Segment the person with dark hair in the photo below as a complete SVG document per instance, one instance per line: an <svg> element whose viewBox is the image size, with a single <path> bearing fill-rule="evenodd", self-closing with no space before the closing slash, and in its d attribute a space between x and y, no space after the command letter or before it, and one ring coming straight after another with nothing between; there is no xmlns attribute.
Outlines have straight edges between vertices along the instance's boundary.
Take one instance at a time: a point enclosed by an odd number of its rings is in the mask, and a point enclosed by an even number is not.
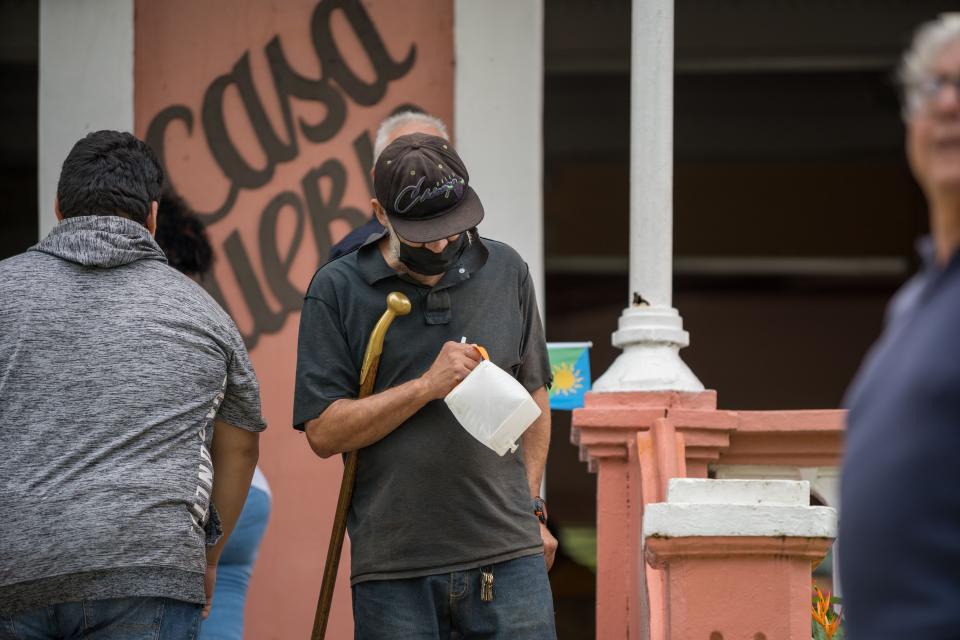
<svg viewBox="0 0 960 640"><path fill-rule="evenodd" d="M170 268L154 237L164 173L154 153L132 134L98 130L77 142L63 163L54 207L60 223L29 251L0 262L0 451L0 625L0 640L90 637L113 640L147 636L163 640L195 638L205 602L209 608L220 554L242 508L258 456L259 431L266 427L261 415L259 387L240 334L228 315L194 281Z"/></svg>
<svg viewBox="0 0 960 640"><path fill-rule="evenodd" d="M223 550L217 568L217 576L210 613L200 626L198 640L242 640L244 633L244 610L249 583L260 545L269 520L271 504L271 493L266 477L257 467L238 521ZM213 264L213 251L204 226L185 201L173 194L164 193L159 209L156 240L166 255L170 265L200 283Z"/></svg>
<svg viewBox="0 0 960 640"><path fill-rule="evenodd" d="M167 257L168 262L172 267L196 280L200 280L211 268L213 263L213 252L203 224L180 197L172 193L165 192L161 200L155 238Z"/></svg>
<svg viewBox="0 0 960 640"><path fill-rule="evenodd" d="M131 134L114 131L99 131L88 135L76 143L63 164L57 188L57 219L85 216L119 216L128 218L148 228L155 228L157 209L164 177L162 168L152 149Z"/></svg>

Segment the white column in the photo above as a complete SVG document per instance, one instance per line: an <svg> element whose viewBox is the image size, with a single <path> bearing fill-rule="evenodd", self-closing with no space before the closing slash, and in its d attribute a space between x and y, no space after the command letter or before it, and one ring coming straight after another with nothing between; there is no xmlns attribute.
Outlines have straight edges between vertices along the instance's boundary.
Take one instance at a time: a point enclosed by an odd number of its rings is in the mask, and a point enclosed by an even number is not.
<svg viewBox="0 0 960 640"><path fill-rule="evenodd" d="M817 496L827 505L839 511L840 507L840 470L836 467L819 467L817 468L800 468L800 474L802 478L809 481ZM839 570L839 546L835 544L832 550L832 566L833 594L838 597L842 596L841 576Z"/></svg>
<svg viewBox="0 0 960 640"><path fill-rule="evenodd" d="M56 223L53 207L61 165L74 143L87 133L102 129L132 131L134 126L133 91L134 0L41 0L40 9L38 148L38 218L39 236L43 238Z"/></svg>
<svg viewBox="0 0 960 640"><path fill-rule="evenodd" d="M630 298L612 338L613 344L625 350L593 386L595 391L633 391L656 390L699 391L704 387L679 356L679 349L688 345L689 338L678 312L672 306L673 88L674 24L674 0L632 0L631 97L630 224Z"/></svg>
<svg viewBox="0 0 960 640"><path fill-rule="evenodd" d="M485 217L480 227L481 235L511 244L530 266L542 315L544 295L542 185L543 0L456 0L454 8L455 66L454 121L455 145L470 172L470 181L484 205Z"/></svg>

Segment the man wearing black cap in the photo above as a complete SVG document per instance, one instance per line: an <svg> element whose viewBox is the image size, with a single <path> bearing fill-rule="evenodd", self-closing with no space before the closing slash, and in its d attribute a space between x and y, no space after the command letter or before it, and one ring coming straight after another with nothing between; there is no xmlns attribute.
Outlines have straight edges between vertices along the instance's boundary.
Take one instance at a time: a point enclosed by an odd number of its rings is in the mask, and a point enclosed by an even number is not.
<svg viewBox="0 0 960 640"><path fill-rule="evenodd" d="M317 272L305 297L299 336L294 425L306 432L311 448L321 457L359 449L359 471L347 525L351 537L354 614L357 638L463 637L478 634L498 638L555 638L552 599L546 573L557 544L545 527L546 511L538 493L549 443L549 410L546 387L552 381L530 270L517 253L505 244L480 238L475 229L485 213L461 159L445 139L422 133L399 137L382 152L375 167L373 208L387 232L355 251L327 264ZM544 413L524 434L518 453L499 456L472 437L459 425L442 400L480 361L475 349L460 340L485 346L491 360L526 386ZM391 291L401 291L412 301L411 315L396 320L387 334L373 396L357 400L359 374L367 339Z"/></svg>

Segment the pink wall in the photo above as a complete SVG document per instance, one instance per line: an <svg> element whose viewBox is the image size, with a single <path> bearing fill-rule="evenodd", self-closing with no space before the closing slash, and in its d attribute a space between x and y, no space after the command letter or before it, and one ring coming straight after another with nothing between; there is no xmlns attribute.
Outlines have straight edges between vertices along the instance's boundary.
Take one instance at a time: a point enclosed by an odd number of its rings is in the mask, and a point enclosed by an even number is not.
<svg viewBox="0 0 960 640"><path fill-rule="evenodd" d="M271 2L251 0L137 0L135 22L135 131L162 152L170 181L191 206L204 214L216 253L216 267L208 288L222 299L247 340L261 384L268 429L261 440L261 465L275 493L272 518L253 577L247 608L247 637L260 639L306 637L311 626L341 471L339 460L320 461L290 426L300 299L329 246L370 213L363 145L372 143L377 123L401 104L413 103L452 123L453 47L452 0L363 0L289 0ZM327 637L349 637L352 624L345 557ZM310 140L298 121L311 125L327 121L328 130ZM289 104L294 131L291 137L284 122L283 108ZM279 50L288 64L268 58ZM292 96L281 100L276 87Z"/></svg>

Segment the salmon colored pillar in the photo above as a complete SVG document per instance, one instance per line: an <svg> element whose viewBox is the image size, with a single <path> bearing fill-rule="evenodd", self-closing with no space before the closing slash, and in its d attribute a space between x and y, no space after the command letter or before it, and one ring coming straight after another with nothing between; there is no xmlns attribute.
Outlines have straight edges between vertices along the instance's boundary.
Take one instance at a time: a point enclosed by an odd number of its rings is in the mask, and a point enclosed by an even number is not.
<svg viewBox="0 0 960 640"><path fill-rule="evenodd" d="M669 478L686 475L687 465L702 466L705 474L705 460L715 458L720 447L728 444L731 424L713 425L720 413L729 421L728 412L716 412L716 393L707 392L600 392L587 394L584 408L574 410L572 440L580 449L581 457L598 476L597 515L597 574L596 637L605 640L645 640L662 627L662 582L658 572L644 569L641 528L645 503L664 501ZM718 443L713 452L708 454L706 446L693 447L685 451L694 458L685 461L683 440L686 436L697 443ZM683 418L676 428L668 418L676 411Z"/></svg>
<svg viewBox="0 0 960 640"><path fill-rule="evenodd" d="M585 408L574 411L573 443L579 446L581 457L598 476L597 503L597 576L596 637L613 640L646 637L636 635L645 605L639 585L643 564L639 548L642 503L635 444L637 433L649 430L657 420L665 416L668 394L588 394Z"/></svg>
<svg viewBox="0 0 960 640"><path fill-rule="evenodd" d="M666 502L646 505L643 530L648 564L666 571L665 638L780 640L808 640L811 636L811 572L813 563L824 558L836 534L836 511L829 507L809 507L809 483L802 481L671 479Z"/></svg>

